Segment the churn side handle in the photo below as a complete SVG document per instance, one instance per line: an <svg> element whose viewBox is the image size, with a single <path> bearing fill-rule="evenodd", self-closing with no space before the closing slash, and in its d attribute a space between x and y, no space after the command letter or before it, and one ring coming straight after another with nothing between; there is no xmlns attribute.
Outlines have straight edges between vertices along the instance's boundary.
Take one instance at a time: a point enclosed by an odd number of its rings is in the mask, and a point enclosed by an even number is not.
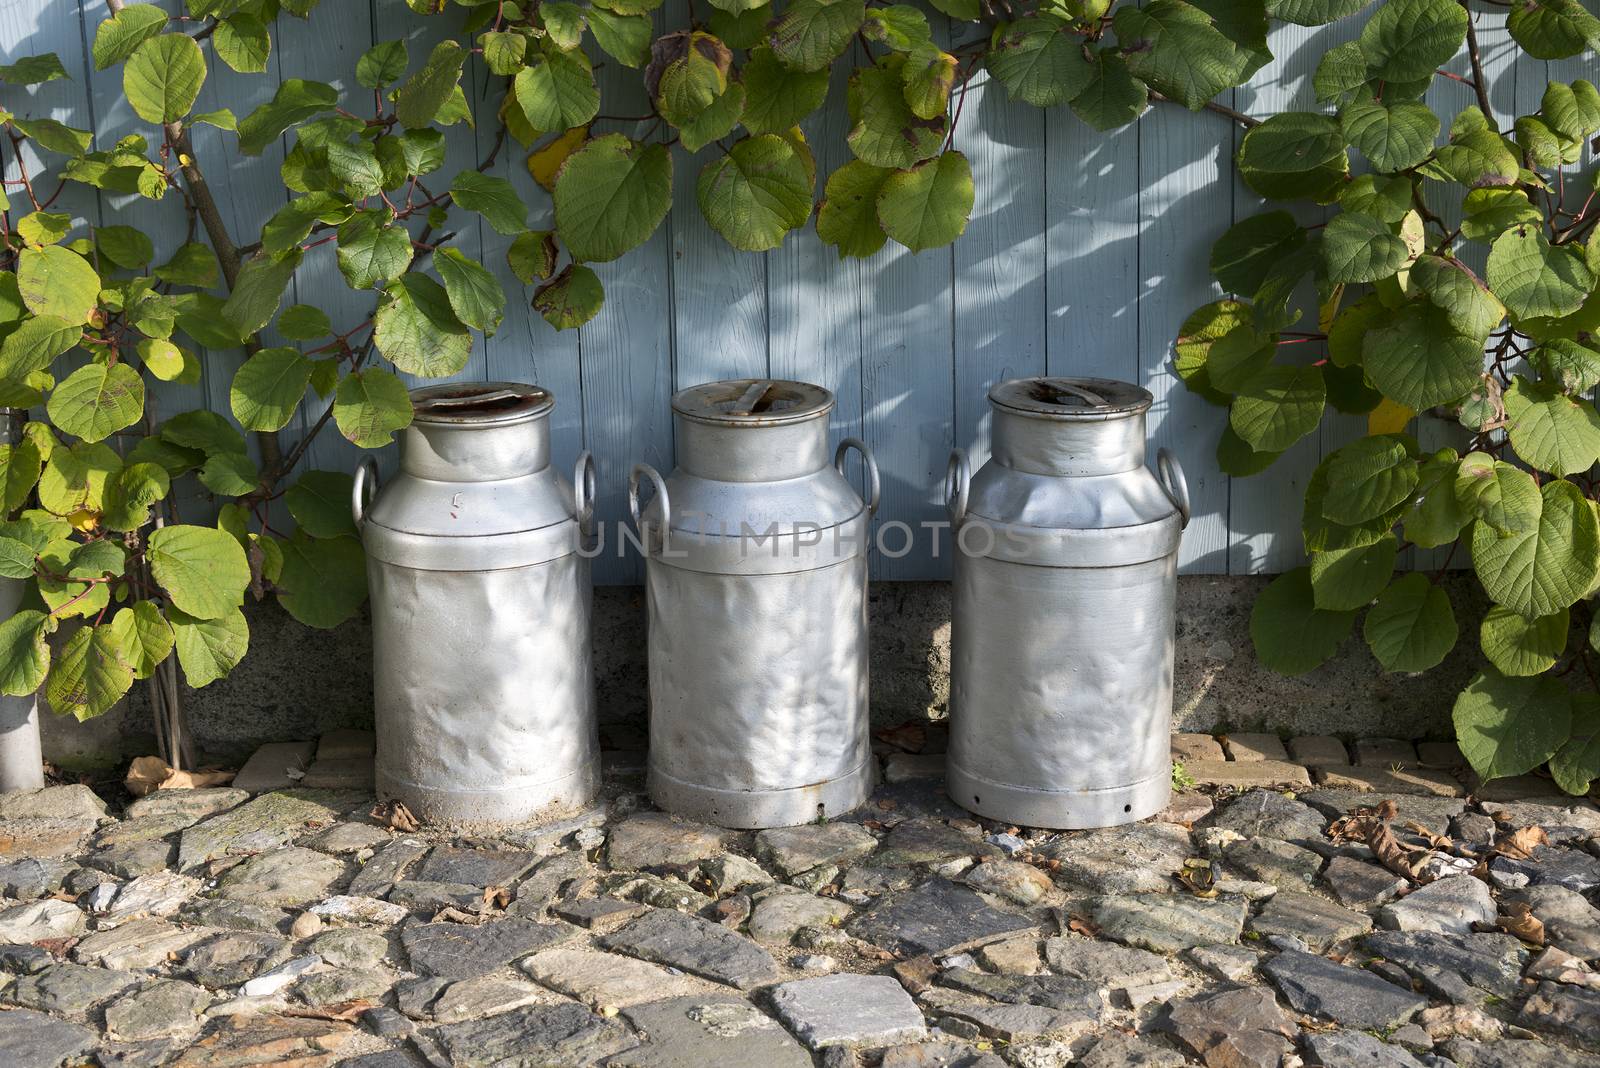
<svg viewBox="0 0 1600 1068"><path fill-rule="evenodd" d="M379 486L379 474L377 460L372 456L367 456L358 465L353 478L351 503L353 520L358 529L363 526L367 504L376 496ZM370 480L370 491L368 486Z"/></svg>
<svg viewBox="0 0 1600 1068"><path fill-rule="evenodd" d="M970 463L964 450L957 448L951 452L945 480L945 501L953 526L960 524L966 515L970 485Z"/></svg>
<svg viewBox="0 0 1600 1068"><path fill-rule="evenodd" d="M643 462L634 465L630 473L628 488L629 508L636 527L642 536L645 532L645 525L643 521L639 495L640 479L647 476L653 484L661 508L663 533L670 527L670 502L667 489L661 476L653 467Z"/></svg>
<svg viewBox="0 0 1600 1068"><path fill-rule="evenodd" d="M1180 464L1174 455L1166 447L1158 450L1157 461L1157 471L1162 487L1178 510L1182 521L1182 527L1186 528L1191 516L1191 503L1186 478Z"/></svg>
<svg viewBox="0 0 1600 1068"><path fill-rule="evenodd" d="M869 515L875 514L880 503L881 489L880 475L873 455L869 447L860 438L848 437L840 441L835 451L834 464L836 470L843 478L844 474L843 466L845 454L853 448L861 454L868 483L868 491L866 502Z"/></svg>
<svg viewBox="0 0 1600 1068"><path fill-rule="evenodd" d="M593 523L597 487L595 462L592 453L588 450L584 450L578 455L573 476L574 513L580 531L586 538L594 534Z"/></svg>

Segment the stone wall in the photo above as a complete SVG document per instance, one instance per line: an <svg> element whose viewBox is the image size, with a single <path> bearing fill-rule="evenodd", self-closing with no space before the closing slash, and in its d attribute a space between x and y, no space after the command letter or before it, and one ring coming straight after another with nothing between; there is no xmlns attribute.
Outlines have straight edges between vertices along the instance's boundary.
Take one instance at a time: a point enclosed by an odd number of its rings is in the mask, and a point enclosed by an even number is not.
<svg viewBox="0 0 1600 1068"><path fill-rule="evenodd" d="M1303 676L1286 679L1257 664L1249 637L1250 605L1266 578L1186 576L1179 581L1174 730L1250 729L1294 734L1383 735L1422 738L1448 736L1450 704L1477 663L1477 643L1469 628L1445 665L1424 676L1384 675L1356 633L1333 662ZM246 609L251 623L251 654L229 678L185 695L195 733L211 760L238 762L262 741L313 737L333 728L371 726L370 625L365 615L331 632L308 630L270 603ZM947 715L949 694L950 588L946 583L877 583L870 596L873 719L880 724ZM595 597L597 698L603 724L642 727L647 708L643 590L629 587L601 587ZM69 766L106 764L151 751L143 684L138 684L125 709L84 725L45 715L46 756ZM1471 575L1452 575L1446 579L1459 619L1475 619L1480 608Z"/></svg>

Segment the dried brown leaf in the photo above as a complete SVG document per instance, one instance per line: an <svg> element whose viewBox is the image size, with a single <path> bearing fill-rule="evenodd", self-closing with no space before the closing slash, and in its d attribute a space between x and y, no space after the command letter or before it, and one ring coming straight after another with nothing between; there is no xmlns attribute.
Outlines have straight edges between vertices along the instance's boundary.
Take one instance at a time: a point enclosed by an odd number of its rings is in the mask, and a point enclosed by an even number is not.
<svg viewBox="0 0 1600 1068"><path fill-rule="evenodd" d="M1497 841L1493 852L1512 860L1525 860L1530 858L1534 849L1548 843L1548 837L1544 829L1537 825L1530 825L1521 828Z"/></svg>
<svg viewBox="0 0 1600 1068"><path fill-rule="evenodd" d="M1546 939L1545 927L1540 919L1533 915L1529 904L1522 902L1510 902L1502 905L1503 913L1495 920L1495 926L1509 934L1533 945L1544 946Z"/></svg>
<svg viewBox="0 0 1600 1068"><path fill-rule="evenodd" d="M421 830L420 825L404 803L396 799L377 802L369 813L370 818L392 829L404 832L415 832Z"/></svg>

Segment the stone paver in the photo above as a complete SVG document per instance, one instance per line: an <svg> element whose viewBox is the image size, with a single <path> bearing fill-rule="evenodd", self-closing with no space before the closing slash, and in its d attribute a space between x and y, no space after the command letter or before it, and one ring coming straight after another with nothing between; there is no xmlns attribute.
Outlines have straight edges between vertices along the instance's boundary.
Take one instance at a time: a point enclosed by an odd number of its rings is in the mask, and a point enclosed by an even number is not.
<svg viewBox="0 0 1600 1068"><path fill-rule="evenodd" d="M897 982L889 977L841 974L801 980L774 987L771 1000L780 1018L800 1040L814 1051L833 1046L878 1047L920 1039L925 1032L925 1022L915 1003Z"/></svg>
<svg viewBox="0 0 1600 1068"><path fill-rule="evenodd" d="M1208 786L1222 786L1238 788L1287 786L1292 787L1309 787L1311 783L1310 773L1302 765L1276 760L1256 760L1252 761L1196 761L1185 764L1185 771L1196 783Z"/></svg>
<svg viewBox="0 0 1600 1068"><path fill-rule="evenodd" d="M1186 764L1193 761L1223 761L1227 759L1221 743L1211 735L1192 733L1175 733L1171 739L1172 760Z"/></svg>
<svg viewBox="0 0 1600 1068"><path fill-rule="evenodd" d="M315 743L307 741L269 743L258 748L236 774L232 784L234 788L253 793L287 789L295 785L295 779L289 772L303 773L313 759L316 749Z"/></svg>
<svg viewBox="0 0 1600 1068"><path fill-rule="evenodd" d="M977 820L950 805L937 778L912 775L886 785L849 821L748 833L690 824L643 808L637 779L608 779L607 794L575 819L466 837L431 828L401 835L366 817L372 797L356 792L163 791L125 807L74 788L21 796L0 828L0 1063L196 1068L556 1064L667 1068L720 1064L766 1068L1176 1068L1186 1058L1213 1068L1443 1068L1514 1068L1600 1068L1600 912L1590 900L1600 876L1600 810L1574 799L1492 801L1400 792L1387 767L1340 767L1326 739L1300 738L1288 747L1325 778L1317 789L1189 789L1164 816L1129 827L1060 833ZM1329 821L1389 797L1400 807L1391 829L1428 873L1413 883L1378 865L1364 841L1330 839ZM1527 856L1492 856L1484 883L1465 873L1512 831L1536 823L1549 841ZM1548 947L1536 954L1488 924L1525 906L1544 926ZM1235 778L1282 762L1224 759ZM371 1003L356 1026L327 1016ZM1450 834L1451 848L1429 850L1429 834Z"/></svg>
<svg viewBox="0 0 1600 1068"><path fill-rule="evenodd" d="M1387 795L1430 795L1446 797L1465 797L1465 786L1445 771L1415 768L1396 770L1381 766L1361 766L1348 768L1323 767L1318 769L1316 777L1319 783L1328 789L1345 789L1372 792Z"/></svg>
<svg viewBox="0 0 1600 1068"><path fill-rule="evenodd" d="M1351 764L1350 756L1343 741L1336 737L1327 735L1292 737L1287 743L1288 754L1294 762L1311 768L1324 767L1342 767Z"/></svg>
<svg viewBox="0 0 1600 1068"><path fill-rule="evenodd" d="M1402 739L1384 738L1357 739L1352 746L1354 762L1358 766L1374 768L1395 769L1414 767L1417 761L1417 753L1413 743Z"/></svg>
<svg viewBox="0 0 1600 1068"><path fill-rule="evenodd" d="M1230 733L1224 737L1224 746L1230 759L1237 762L1258 762L1265 761L1288 762L1289 756L1281 739L1275 734L1243 732L1245 733Z"/></svg>

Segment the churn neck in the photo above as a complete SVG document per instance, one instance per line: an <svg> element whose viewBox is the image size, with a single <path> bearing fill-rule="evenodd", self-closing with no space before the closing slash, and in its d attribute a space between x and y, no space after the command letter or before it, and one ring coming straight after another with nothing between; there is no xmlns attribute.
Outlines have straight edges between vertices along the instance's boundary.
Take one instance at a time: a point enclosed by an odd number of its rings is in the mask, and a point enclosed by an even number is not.
<svg viewBox="0 0 1600 1068"><path fill-rule="evenodd" d="M1077 477L1112 474L1143 467L1145 461L1146 413L1153 402L1152 394L1137 385L1105 379L1048 377L1008 380L995 385L988 396L994 411L992 458L1011 469L1034 474Z"/></svg>
<svg viewBox="0 0 1600 1068"><path fill-rule="evenodd" d="M727 482L778 481L810 475L828 465L828 415L835 401L831 392L823 387L797 381L766 379L742 379L707 383L681 390L673 398L677 466L692 476Z"/></svg>
<svg viewBox="0 0 1600 1068"><path fill-rule="evenodd" d="M487 482L530 475L549 466L549 414L554 405L554 396L540 387L518 383L495 382L446 384L411 390L414 415L401 440L401 466L410 476L438 481Z"/></svg>

